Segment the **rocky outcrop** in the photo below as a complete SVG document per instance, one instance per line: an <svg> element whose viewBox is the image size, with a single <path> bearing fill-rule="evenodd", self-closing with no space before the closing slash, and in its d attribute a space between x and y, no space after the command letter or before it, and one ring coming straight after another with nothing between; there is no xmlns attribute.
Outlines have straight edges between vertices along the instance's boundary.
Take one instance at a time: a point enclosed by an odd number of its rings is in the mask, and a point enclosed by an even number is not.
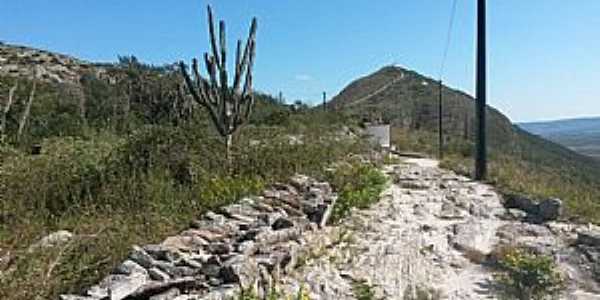
<svg viewBox="0 0 600 300"><path fill-rule="evenodd" d="M504 196L504 206L509 209L517 209L526 213L525 216L529 222L536 223L540 223L558 220L561 216L563 212L563 205L561 200L556 198L552 198L541 201L536 201L526 196L515 194L508 194Z"/></svg>
<svg viewBox="0 0 600 300"><path fill-rule="evenodd" d="M62 300L96 300L105 299L116 300L131 299L176 300L193 299L222 299L239 294L240 290L252 290L262 295L271 290L273 281L289 272L295 265L308 236L324 226L337 197L329 185L305 176L297 175L292 178L289 184L278 184L265 191L262 196L242 199L238 203L226 206L215 212L208 212L193 222L191 228L177 235L166 238L162 243L134 247L126 260L98 284L89 288L83 295L62 295Z"/></svg>
<svg viewBox="0 0 600 300"><path fill-rule="evenodd" d="M0 43L0 76L7 76L32 79L37 76L40 80L48 82L78 84L82 74L93 71L101 73L105 70L91 64L69 56L32 48L20 46L4 44Z"/></svg>

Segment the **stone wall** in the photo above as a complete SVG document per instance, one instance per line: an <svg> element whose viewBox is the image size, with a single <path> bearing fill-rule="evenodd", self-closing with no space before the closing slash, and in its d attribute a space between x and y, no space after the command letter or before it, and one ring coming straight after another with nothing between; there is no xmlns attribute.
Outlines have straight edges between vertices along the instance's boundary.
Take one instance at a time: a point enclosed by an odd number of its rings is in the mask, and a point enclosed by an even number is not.
<svg viewBox="0 0 600 300"><path fill-rule="evenodd" d="M128 258L98 284L91 287L81 295L62 295L61 300L137 299L170 300L228 299L237 296L243 290L253 290L260 297L272 289L272 282L292 269L308 247L309 241L326 223L337 197L328 183L320 182L306 176L296 175L290 180L290 184L277 184L264 191L262 196L247 198L213 212L208 212L192 223L191 227L177 235L166 238L162 243L142 246L134 246Z"/></svg>

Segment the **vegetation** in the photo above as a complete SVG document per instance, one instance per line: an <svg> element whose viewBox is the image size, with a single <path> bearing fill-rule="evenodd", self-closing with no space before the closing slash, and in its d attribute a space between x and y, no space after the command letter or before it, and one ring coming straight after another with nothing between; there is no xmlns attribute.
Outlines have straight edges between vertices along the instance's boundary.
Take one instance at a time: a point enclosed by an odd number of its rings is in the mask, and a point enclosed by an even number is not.
<svg viewBox="0 0 600 300"><path fill-rule="evenodd" d="M338 192L339 197L334 207L330 220L335 223L340 220L348 214L352 208L358 208L362 209L367 208L378 200L379 196L387 184L387 179L376 166L361 163L356 161L343 163L338 165L330 176L329 180Z"/></svg>
<svg viewBox="0 0 600 300"><path fill-rule="evenodd" d="M550 296L554 296L561 292L563 287L563 280L560 273L557 270L553 260L549 257L533 254L517 248L512 248L501 256L498 262L501 271L496 275L496 279L501 286L503 292L510 298L539 300L544 299Z"/></svg>
<svg viewBox="0 0 600 300"><path fill-rule="evenodd" d="M364 281L353 281L352 284L352 291L356 300L375 300L375 293L371 285Z"/></svg>
<svg viewBox="0 0 600 300"><path fill-rule="evenodd" d="M343 125L354 124L343 115L310 110L296 110L267 95L256 93L255 111L248 124L237 132L236 143L231 149L232 164L227 167L226 157L214 154L225 152L225 146L205 111L180 90L181 75L170 66L159 67L144 65L132 57L121 57L117 64L104 66L106 77L98 77L92 72L84 77L79 87L38 81L29 119L20 139L16 139L21 116L32 86L31 80L0 77L0 94L7 95L16 82L15 101L6 116L6 132L0 147L1 184L0 231L0 257L9 254L11 258L7 266L0 266L0 299L52 299L63 293L76 293L99 280L127 255L132 245L158 242L166 236L178 232L203 211L227 204L249 194L255 194L271 183L287 180L294 173L302 173L324 179L333 176L325 170L334 163L345 161L350 153L363 153L367 148L359 140L340 138L339 132ZM77 237L65 245L48 251L28 251L29 245L55 230L69 230ZM41 154L31 155L31 149L36 144ZM81 109L81 97L85 97L85 110Z"/></svg>
<svg viewBox="0 0 600 300"><path fill-rule="evenodd" d="M543 199L553 197L557 197L563 200L566 206L567 217L575 221L600 223L600 205L597 200L600 189L600 184L595 183L593 179L588 180L581 177L585 172L581 170L572 169L567 164L561 167L536 164L511 155L493 155L490 161L490 171L488 175L488 181L505 193L519 193L535 199ZM452 169L467 176L472 173L473 167L470 158L454 155L448 155L442 163L442 167Z"/></svg>

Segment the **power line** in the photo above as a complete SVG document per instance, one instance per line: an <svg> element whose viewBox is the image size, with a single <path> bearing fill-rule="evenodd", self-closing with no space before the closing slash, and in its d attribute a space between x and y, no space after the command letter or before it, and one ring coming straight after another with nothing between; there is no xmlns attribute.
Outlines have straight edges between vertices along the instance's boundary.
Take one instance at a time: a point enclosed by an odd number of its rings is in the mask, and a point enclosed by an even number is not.
<svg viewBox="0 0 600 300"><path fill-rule="evenodd" d="M457 6L457 0L453 0L448 28L446 39L446 42L443 54L442 59L439 76L440 80L442 80L444 70L451 42L453 29Z"/></svg>
<svg viewBox="0 0 600 300"><path fill-rule="evenodd" d="M444 146L443 133L443 74L446 62L451 41L454 22L456 11L457 4L457 0L453 0L447 34L446 41L441 63L439 77L439 88L438 111L438 158L441 160L443 157L443 147Z"/></svg>

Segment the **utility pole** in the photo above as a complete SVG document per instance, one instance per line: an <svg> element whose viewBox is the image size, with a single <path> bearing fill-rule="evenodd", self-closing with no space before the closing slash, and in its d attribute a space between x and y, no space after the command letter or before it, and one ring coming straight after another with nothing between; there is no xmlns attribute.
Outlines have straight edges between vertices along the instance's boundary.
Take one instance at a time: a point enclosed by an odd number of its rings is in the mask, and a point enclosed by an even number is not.
<svg viewBox="0 0 600 300"><path fill-rule="evenodd" d="M487 173L486 150L486 0L478 0L477 5L477 53L476 76L476 109L477 133L475 167L475 180L485 180Z"/></svg>
<svg viewBox="0 0 600 300"><path fill-rule="evenodd" d="M323 95L323 110L326 111L327 111L326 102L326 92L324 91L322 95Z"/></svg>
<svg viewBox="0 0 600 300"><path fill-rule="evenodd" d="M280 90L278 97L279 104L283 104L283 95L281 91Z"/></svg>
<svg viewBox="0 0 600 300"><path fill-rule="evenodd" d="M443 107L442 98L443 86L443 82L440 78L439 83L439 90L438 111L438 157L440 160L443 159Z"/></svg>

